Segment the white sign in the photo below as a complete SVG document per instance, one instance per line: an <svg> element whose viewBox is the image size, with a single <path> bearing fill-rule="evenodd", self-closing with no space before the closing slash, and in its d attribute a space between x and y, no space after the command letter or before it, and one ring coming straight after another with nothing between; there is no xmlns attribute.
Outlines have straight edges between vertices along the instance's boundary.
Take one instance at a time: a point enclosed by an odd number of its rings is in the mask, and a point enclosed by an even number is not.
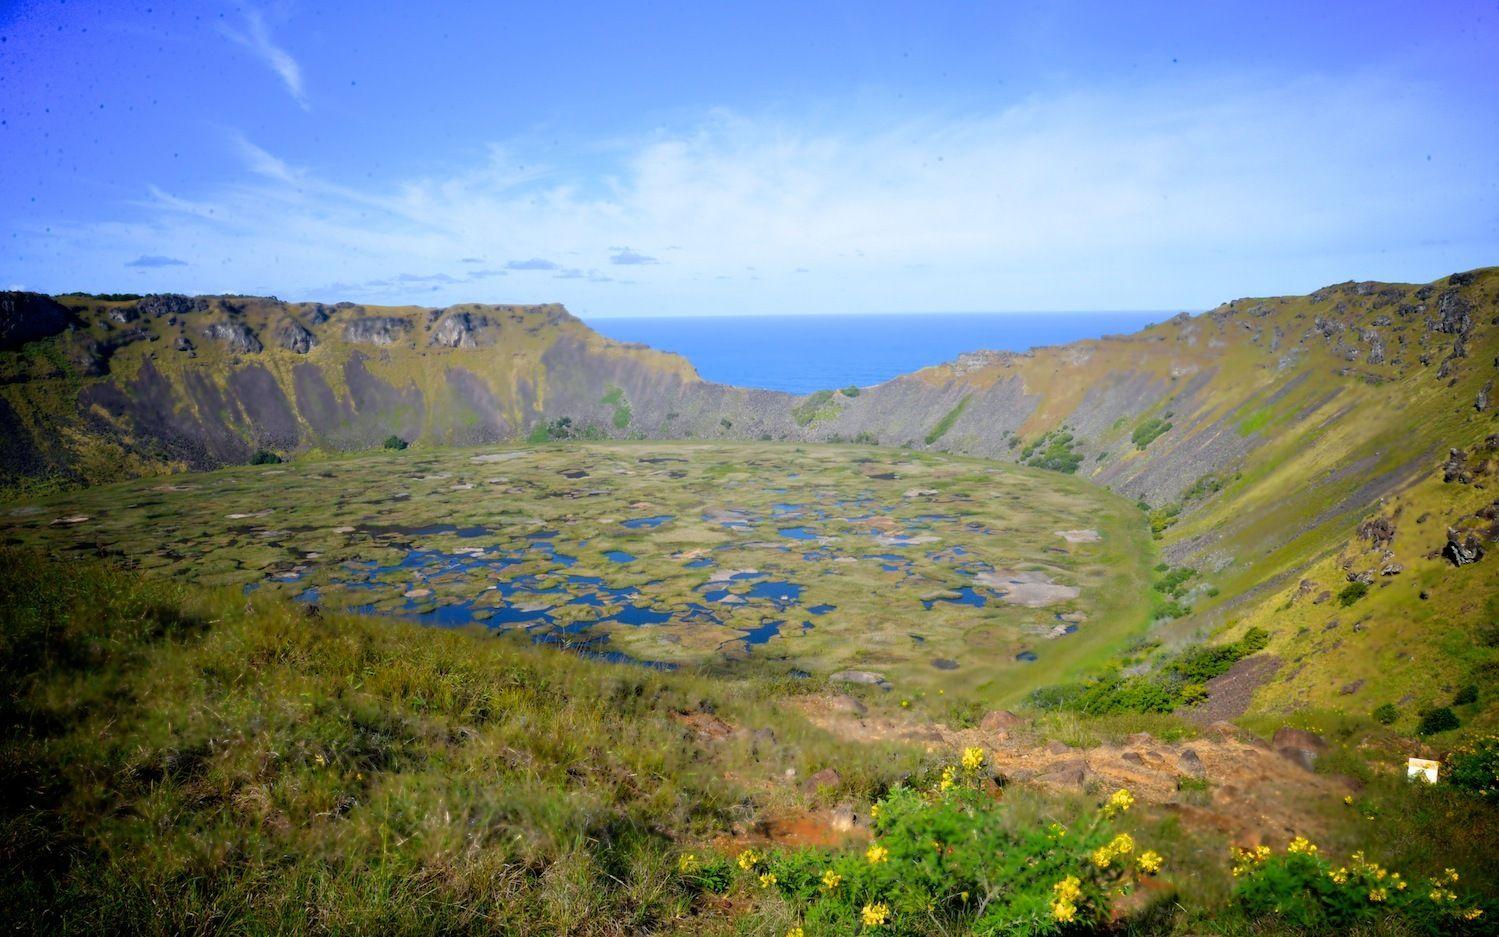
<svg viewBox="0 0 1499 937"><path fill-rule="evenodd" d="M1431 784L1437 784L1440 764L1438 761L1416 758L1408 758L1407 767L1407 780L1421 780Z"/></svg>

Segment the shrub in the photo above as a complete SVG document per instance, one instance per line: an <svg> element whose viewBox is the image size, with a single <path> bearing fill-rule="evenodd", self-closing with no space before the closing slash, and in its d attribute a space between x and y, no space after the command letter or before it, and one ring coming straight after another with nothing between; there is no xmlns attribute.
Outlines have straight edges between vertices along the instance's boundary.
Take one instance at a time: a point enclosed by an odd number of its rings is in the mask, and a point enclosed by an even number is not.
<svg viewBox="0 0 1499 937"><path fill-rule="evenodd" d="M1458 788L1485 798L1499 798L1499 736L1489 735L1463 745L1448 755L1445 776L1448 782Z"/></svg>
<svg viewBox="0 0 1499 937"><path fill-rule="evenodd" d="M1485 911L1474 899L1462 897L1451 888L1460 878L1453 869L1423 883L1406 881L1400 873L1385 869L1356 851L1344 865L1336 866L1318 854L1317 847L1299 836L1279 855L1266 846L1236 850L1234 899L1249 918L1275 923L1299 932L1344 933L1356 927L1397 922L1413 932L1440 934L1482 933L1486 928Z"/></svg>
<svg viewBox="0 0 1499 937"><path fill-rule="evenodd" d="M1143 451L1157 438L1172 428L1172 424L1168 421L1158 418L1149 418L1138 425L1131 434L1131 439L1138 449Z"/></svg>
<svg viewBox="0 0 1499 937"><path fill-rule="evenodd" d="M285 460L276 453L261 449L256 451L250 460L250 464L255 465L280 464Z"/></svg>
<svg viewBox="0 0 1499 937"><path fill-rule="evenodd" d="M860 396L861 391L859 387L855 385L850 385L842 390L843 395L851 398Z"/></svg>
<svg viewBox="0 0 1499 937"><path fill-rule="evenodd" d="M1469 684L1459 689L1452 701L1452 705L1456 706L1472 704L1477 702L1479 697L1479 691L1476 684Z"/></svg>
<svg viewBox="0 0 1499 937"><path fill-rule="evenodd" d="M387 437L383 443L383 448L390 450L403 450L408 447L408 443L399 436L394 434Z"/></svg>
<svg viewBox="0 0 1499 937"><path fill-rule="evenodd" d="M1349 607L1367 595L1369 591L1369 586L1361 582L1351 582L1338 593L1337 599L1341 607Z"/></svg>
<svg viewBox="0 0 1499 937"><path fill-rule="evenodd" d="M930 446L945 435L967 407L970 397L965 395L959 403L942 417L925 436L925 443Z"/></svg>
<svg viewBox="0 0 1499 937"><path fill-rule="evenodd" d="M1375 720L1382 725L1392 725L1399 717L1399 710L1391 703L1386 702L1374 709L1371 715Z"/></svg>
<svg viewBox="0 0 1499 937"><path fill-rule="evenodd" d="M840 853L811 849L740 852L736 863L751 890L775 893L793 909L805 934L904 933L967 933L979 935L1056 932L1065 928L1096 929L1112 920L1114 896L1127 893L1138 879L1159 872L1163 858L1150 850L1140 851L1131 835L1115 832L1112 819L1134 802L1128 791L1118 791L1097 811L1084 812L1069 825L1017 825L1007 814L1006 805L983 790L982 751L967 749L961 764L945 767L922 788L902 787L891 791L873 807L875 838L864 850Z"/></svg>
<svg viewBox="0 0 1499 937"><path fill-rule="evenodd" d="M1430 709L1422 713L1417 732L1421 735L1430 735L1458 728L1460 723L1456 715L1451 708L1443 706Z"/></svg>

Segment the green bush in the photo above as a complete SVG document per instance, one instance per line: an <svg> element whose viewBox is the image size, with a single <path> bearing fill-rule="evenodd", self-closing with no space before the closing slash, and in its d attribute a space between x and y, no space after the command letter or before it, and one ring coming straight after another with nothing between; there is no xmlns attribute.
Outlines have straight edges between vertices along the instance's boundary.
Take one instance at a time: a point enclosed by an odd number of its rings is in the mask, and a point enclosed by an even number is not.
<svg viewBox="0 0 1499 937"><path fill-rule="evenodd" d="M861 390L857 385L850 385L842 390L843 395L851 398L860 396Z"/></svg>
<svg viewBox="0 0 1499 937"><path fill-rule="evenodd" d="M1422 713L1417 732L1421 735L1430 735L1458 728L1460 723L1456 715L1451 708L1443 706L1430 709Z"/></svg>
<svg viewBox="0 0 1499 937"><path fill-rule="evenodd" d="M1499 736L1490 735L1466 743L1448 755L1445 776L1446 780L1455 787L1486 798L1499 798Z"/></svg>
<svg viewBox="0 0 1499 937"><path fill-rule="evenodd" d="M1349 607L1367 595L1369 591L1369 586L1361 582L1351 582L1338 593L1337 599L1341 607Z"/></svg>
<svg viewBox="0 0 1499 937"><path fill-rule="evenodd" d="M1386 702L1374 709L1371 715L1375 720L1382 725L1391 725L1399 719L1399 710L1391 703Z"/></svg>
<svg viewBox="0 0 1499 937"><path fill-rule="evenodd" d="M805 935L960 933L979 935L1034 934L1101 928L1113 918L1115 896L1128 893L1139 878L1156 873L1163 862L1159 854L1139 850L1132 836L1114 831L1113 818L1134 800L1121 790L1097 811L1086 811L1069 825L1015 823L1003 803L983 789L982 752L973 748L964 753L965 766L947 766L923 788L899 787L875 805L874 839L864 851L839 853L810 849L741 852L736 861L750 890L776 893L794 912Z"/></svg>
<svg viewBox="0 0 1499 937"><path fill-rule="evenodd" d="M1143 451L1157 438L1172 428L1172 424L1168 421L1158 418L1150 418L1141 422L1132 432L1131 439L1138 449Z"/></svg>
<svg viewBox="0 0 1499 937"><path fill-rule="evenodd" d="M925 436L925 443L930 446L945 435L967 407L970 397L966 395L959 403L942 417Z"/></svg>
<svg viewBox="0 0 1499 937"><path fill-rule="evenodd" d="M1021 461L1030 466L1071 474L1075 473L1082 461L1082 455L1073 449L1074 439L1073 435L1065 430L1059 429L1045 434L1023 448L1020 457Z"/></svg>
<svg viewBox="0 0 1499 937"><path fill-rule="evenodd" d="M1424 883L1412 882L1366 858L1363 853L1354 853L1346 864L1336 866L1318 854L1318 848L1299 836L1280 854L1265 846L1237 850L1234 899L1248 917L1257 921L1274 923L1301 933L1345 933L1354 928L1393 924L1418 933L1458 934L1487 933L1492 914L1476 900L1453 891L1459 877L1452 869Z"/></svg>
<svg viewBox="0 0 1499 937"><path fill-rule="evenodd" d="M280 464L285 460L276 453L261 449L256 451L250 460L250 464L255 465Z"/></svg>
<svg viewBox="0 0 1499 937"><path fill-rule="evenodd" d="M1457 706L1473 704L1477 702L1479 698L1479 690L1476 684L1468 684L1458 690L1452 701L1452 705Z"/></svg>
<svg viewBox="0 0 1499 937"><path fill-rule="evenodd" d="M392 434L385 439L383 443L383 448L390 450L403 450L408 447L408 443L398 435Z"/></svg>

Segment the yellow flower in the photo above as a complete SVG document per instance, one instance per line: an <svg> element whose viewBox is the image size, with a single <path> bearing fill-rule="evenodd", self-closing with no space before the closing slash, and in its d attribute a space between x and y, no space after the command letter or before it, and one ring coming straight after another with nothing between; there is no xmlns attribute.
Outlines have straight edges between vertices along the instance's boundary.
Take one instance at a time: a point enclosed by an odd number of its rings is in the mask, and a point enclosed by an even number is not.
<svg viewBox="0 0 1499 937"><path fill-rule="evenodd" d="M1125 812L1130 809L1135 801L1133 795L1126 789L1121 788L1111 795L1104 809L1105 814L1111 817L1119 813Z"/></svg>
<svg viewBox="0 0 1499 937"><path fill-rule="evenodd" d="M1060 823L1052 822L1048 828L1048 837L1055 840L1060 840L1066 836L1067 830Z"/></svg>
<svg viewBox="0 0 1499 937"><path fill-rule="evenodd" d="M1152 850L1148 850L1140 854L1137 860L1137 865L1140 871L1149 874L1154 874L1158 872L1163 864L1163 858L1157 853Z"/></svg>
<svg viewBox="0 0 1499 937"><path fill-rule="evenodd" d="M963 768L968 771L975 771L982 767L985 760L985 756L981 747L966 747L962 754L961 763Z"/></svg>
<svg viewBox="0 0 1499 937"><path fill-rule="evenodd" d="M866 851L866 858L870 864L874 865L888 860L889 850L878 843L872 843Z"/></svg>
<svg viewBox="0 0 1499 937"><path fill-rule="evenodd" d="M1371 890L1368 894L1369 901L1373 903L1380 903L1385 901L1387 897L1387 890L1384 888L1377 888Z"/></svg>
<svg viewBox="0 0 1499 937"><path fill-rule="evenodd" d="M786 932L786 937L804 937L804 931L802 927L798 926L794 926Z"/></svg>
<svg viewBox="0 0 1499 937"><path fill-rule="evenodd" d="M1346 805L1353 805L1353 799L1352 795L1346 795L1343 801Z"/></svg>
<svg viewBox="0 0 1499 937"><path fill-rule="evenodd" d="M911 704L910 699L902 699L900 702L900 706L903 708L909 708Z"/></svg>
<svg viewBox="0 0 1499 937"><path fill-rule="evenodd" d="M1444 870L1444 876L1447 883L1457 883L1459 880L1459 875L1455 869L1448 868Z"/></svg>
<svg viewBox="0 0 1499 937"><path fill-rule="evenodd" d="M888 920L890 912L887 903L873 903L864 905L861 912L862 923L867 927L877 927L883 925Z"/></svg>
<svg viewBox="0 0 1499 937"><path fill-rule="evenodd" d="M834 870L830 869L823 874L821 879L822 887L826 890L831 891L836 889L842 881L842 876Z"/></svg>
<svg viewBox="0 0 1499 937"><path fill-rule="evenodd" d="M1465 920L1470 921L1477 920L1483 913L1483 909L1476 907L1464 911L1460 916Z"/></svg>
<svg viewBox="0 0 1499 937"><path fill-rule="evenodd" d="M750 849L746 849L738 855L737 862L741 870L748 871L754 868L759 861L759 857Z"/></svg>
<svg viewBox="0 0 1499 937"><path fill-rule="evenodd" d="M1074 876L1068 876L1053 885L1055 897L1052 906L1052 915L1058 922L1067 923L1074 920L1077 912L1077 901L1081 896L1080 880Z"/></svg>
<svg viewBox="0 0 1499 937"><path fill-rule="evenodd" d="M699 868L699 861L695 854L688 853L683 855L679 859L679 872L683 874L688 874L695 871Z"/></svg>
<svg viewBox="0 0 1499 937"><path fill-rule="evenodd" d="M949 766L943 768L941 775L941 779L938 786L938 790L945 792L954 786L955 782L956 772L953 767Z"/></svg>
<svg viewBox="0 0 1499 937"><path fill-rule="evenodd" d="M1297 836L1287 845L1287 852L1293 854L1315 855L1318 851L1318 847L1302 836Z"/></svg>
<svg viewBox="0 0 1499 937"><path fill-rule="evenodd" d="M776 884L777 879L774 873L766 872L759 876L759 883L762 888L770 888Z"/></svg>
<svg viewBox="0 0 1499 937"><path fill-rule="evenodd" d="M879 817L881 806L879 803L874 803L870 809L870 815L872 819L876 819Z"/></svg>
<svg viewBox="0 0 1499 937"><path fill-rule="evenodd" d="M1335 884L1342 885L1346 884L1348 880L1348 872L1346 868L1340 868L1328 873L1330 878Z"/></svg>

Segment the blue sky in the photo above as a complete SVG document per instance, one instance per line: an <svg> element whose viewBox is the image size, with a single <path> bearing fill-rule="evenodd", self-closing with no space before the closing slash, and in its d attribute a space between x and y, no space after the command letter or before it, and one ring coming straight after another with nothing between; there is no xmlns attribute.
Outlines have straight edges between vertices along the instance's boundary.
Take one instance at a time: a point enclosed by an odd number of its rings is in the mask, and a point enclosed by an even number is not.
<svg viewBox="0 0 1499 937"><path fill-rule="evenodd" d="M561 301L582 315L1204 308L1235 296L1298 292L1348 278L1425 280L1499 259L1499 3L1485 2L1234 3L714 3L516 4L4 2L0 3L0 286L47 290L275 293L283 298L398 303Z"/></svg>

